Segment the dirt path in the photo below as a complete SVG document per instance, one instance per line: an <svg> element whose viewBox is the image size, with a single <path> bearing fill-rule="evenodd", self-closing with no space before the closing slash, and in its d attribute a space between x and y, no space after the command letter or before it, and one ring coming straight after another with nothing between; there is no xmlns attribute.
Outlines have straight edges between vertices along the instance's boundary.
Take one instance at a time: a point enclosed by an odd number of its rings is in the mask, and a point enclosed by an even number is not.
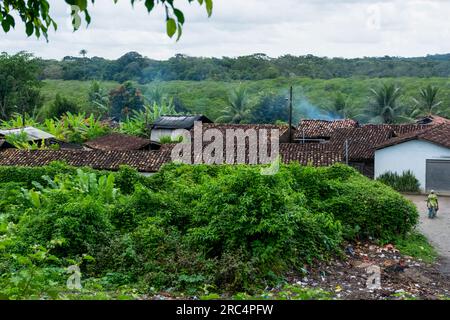
<svg viewBox="0 0 450 320"><path fill-rule="evenodd" d="M430 241L437 249L441 257L441 270L442 272L450 275L450 197L446 197L440 196L439 199L440 209L436 218L434 219L428 219L427 214L426 201L425 203L426 196L406 195L406 197L413 201L418 208L420 215L419 229Z"/></svg>

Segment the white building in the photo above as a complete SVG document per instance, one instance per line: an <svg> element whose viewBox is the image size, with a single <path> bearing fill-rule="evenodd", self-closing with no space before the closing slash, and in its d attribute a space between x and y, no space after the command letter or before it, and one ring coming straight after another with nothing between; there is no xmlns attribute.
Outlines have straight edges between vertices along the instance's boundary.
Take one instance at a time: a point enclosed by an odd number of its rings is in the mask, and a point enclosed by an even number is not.
<svg viewBox="0 0 450 320"><path fill-rule="evenodd" d="M423 192L433 189L439 192L450 193L450 124L441 124L421 131L405 135L391 139L378 146L375 152L375 178L389 171L400 174L404 171L408 170L412 171L420 183L420 187Z"/></svg>

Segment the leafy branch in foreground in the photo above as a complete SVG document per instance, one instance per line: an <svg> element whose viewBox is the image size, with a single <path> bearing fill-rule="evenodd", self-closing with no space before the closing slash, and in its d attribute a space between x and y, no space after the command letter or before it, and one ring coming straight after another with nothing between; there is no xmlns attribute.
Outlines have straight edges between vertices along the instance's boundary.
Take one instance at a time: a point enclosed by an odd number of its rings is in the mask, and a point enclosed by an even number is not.
<svg viewBox="0 0 450 320"><path fill-rule="evenodd" d="M16 22L13 14L16 13L25 25L25 31L28 36L35 34L38 38L42 35L48 40L48 31L52 26L57 31L57 25L50 14L50 4L48 0L5 0L0 3L0 23L3 29L6 33L16 26ZM182 33L182 26L184 25L185 19L183 12L175 6L173 0L145 0L144 5L149 13L154 9L155 5L161 4L165 7L167 35L172 38L178 32L178 40ZM81 25L82 21L80 14L84 14L84 19L88 25L91 21L91 17L88 10L89 4L89 0L64 0L71 7L71 18L74 31L78 30ZM196 0L201 5L205 5L208 15L211 16L213 7L213 0ZM132 5L143 0L130 0ZM95 0L90 0L91 4L95 4ZM115 5L119 0L113 0ZM187 0L190 3L195 0Z"/></svg>

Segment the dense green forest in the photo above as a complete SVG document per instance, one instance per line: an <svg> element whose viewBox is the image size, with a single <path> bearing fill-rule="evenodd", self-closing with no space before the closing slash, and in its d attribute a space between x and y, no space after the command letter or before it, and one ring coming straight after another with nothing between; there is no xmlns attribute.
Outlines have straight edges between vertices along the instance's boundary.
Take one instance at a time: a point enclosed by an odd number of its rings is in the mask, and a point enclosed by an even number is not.
<svg viewBox="0 0 450 320"><path fill-rule="evenodd" d="M136 52L130 52L115 60L109 60L98 57L65 57L62 61L46 60L41 61L43 68L40 77L44 79L87 80L109 80L121 82L132 80L142 83L157 81L185 80L198 81L210 80L217 81L274 79L280 77L306 77L316 79L324 79L358 77L376 78L381 77L450 77L450 54L413 58L391 57L369 57L353 59L318 57L313 55L301 56L284 55L278 58L271 58L264 54L258 54L233 58L228 57L218 58L212 58L192 57L180 54L165 61L154 60L143 56Z"/></svg>

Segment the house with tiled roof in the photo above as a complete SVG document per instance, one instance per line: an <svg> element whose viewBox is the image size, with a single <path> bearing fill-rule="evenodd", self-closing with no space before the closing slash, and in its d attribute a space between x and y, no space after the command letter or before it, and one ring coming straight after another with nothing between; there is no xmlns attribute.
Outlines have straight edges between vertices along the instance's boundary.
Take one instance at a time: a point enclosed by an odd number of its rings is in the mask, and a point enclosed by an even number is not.
<svg viewBox="0 0 450 320"><path fill-rule="evenodd" d="M357 121L350 119L335 120L331 121L327 120L303 119L299 124L295 133L295 141L301 144L310 145L320 145L321 152L329 151L341 154L345 162L370 178L374 178L374 164L375 150L378 145L393 138L428 128L434 126L431 123L427 124L416 123L408 124L371 124L361 125ZM316 150L316 146L309 149Z"/></svg>
<svg viewBox="0 0 450 320"><path fill-rule="evenodd" d="M331 120L304 119L302 119L299 123L299 124L294 135L294 140L298 142L305 143L316 143L325 142L329 140L333 132L338 129L349 128L355 128L359 127L359 123L353 119Z"/></svg>
<svg viewBox="0 0 450 320"><path fill-rule="evenodd" d="M160 148L160 144L152 140L131 135L113 132L104 136L99 137L86 142L83 144L89 149L95 150L112 151L126 151L149 150L157 150Z"/></svg>
<svg viewBox="0 0 450 320"><path fill-rule="evenodd" d="M140 172L146 174L157 172L163 164L170 162L170 154L171 148L162 146L160 150L154 151L129 151L77 150L29 150L7 149L0 152L0 166L20 166L31 167L44 166L56 161L61 161L65 162L69 165L77 167L88 167L99 170L117 171L121 165L127 165L134 168Z"/></svg>
<svg viewBox="0 0 450 320"><path fill-rule="evenodd" d="M418 131L412 132L392 138L379 144L376 148L374 159L375 167L375 178L389 171L401 174L403 172L408 170L412 171L420 183L422 191L436 190L438 192L450 193L450 123L443 123L431 126Z"/></svg>
<svg viewBox="0 0 450 320"><path fill-rule="evenodd" d="M344 163L344 158L341 152L332 151L324 148L319 147L315 148L310 147L305 149L305 145L292 143L281 143L279 151L281 158L282 162L287 164L289 163L296 162L302 165L323 166L330 166L337 163Z"/></svg>
<svg viewBox="0 0 450 320"><path fill-rule="evenodd" d="M382 151L386 149L395 150L396 146L404 145L414 141L435 146L432 153L429 148L422 147L432 157L425 159L423 172L417 173L422 183L427 186L426 174L433 174L439 169L449 171L443 161L446 156L445 152L437 152L436 148L449 149L445 144L448 139L448 135L445 118L435 118L429 123L422 122L407 124L360 125L357 121L348 119L332 121L303 119L297 128L285 125L265 124L228 124L214 123L201 116L172 116L159 119L154 129L170 132L181 129L192 138L190 149L186 149L189 154L190 163L209 163L210 159L205 160L204 153L207 147L214 155L217 150L210 145L217 140L211 133L219 134L222 140L223 163L228 163L231 156L234 163L265 164L259 153L262 147L266 148L268 153L272 152L272 135L276 132L279 137L277 150L284 163L297 162L304 165L325 166L340 162L349 164L367 176L373 178L393 163L400 162L406 166L409 159L399 160L405 156L396 155L397 161L386 155L397 153ZM116 133L85 142L85 150L33 151L9 150L0 152L0 165L13 165L34 166L45 165L56 160L62 160L74 166L88 166L96 169L109 170L117 170L120 165L128 165L143 173L156 172L165 163L173 162L172 152L177 144L159 144L147 139ZM200 128L198 132L202 138L200 156L194 146L196 126ZM236 145L228 156L226 151L227 135L231 132L234 136L230 137ZM290 131L295 141L290 143L289 135ZM248 136L252 133L256 134L256 140ZM378 153L382 155L378 162L375 161ZM408 154L413 158L411 154L415 150L410 150ZM425 171L428 165L432 170ZM239 132L240 138L233 134ZM259 140L262 135L266 140ZM210 135L204 135L208 131Z"/></svg>
<svg viewBox="0 0 450 320"><path fill-rule="evenodd" d="M326 166L343 161L341 153L330 150L321 149L320 147L314 148L317 144L301 144L289 142L289 131L294 135L296 131L295 126L289 130L289 125L263 124L230 124L208 123L202 123L200 127L195 127L189 131L192 139L192 145L194 142L196 129L199 129L204 138L208 137L207 132L220 134L222 141L221 145L224 157L222 161L229 163L230 156L226 147L227 142L230 138L229 134L239 134L241 139L231 137L235 146L232 153L233 163L238 163L238 154L243 157L239 159L247 164L267 164L259 156L262 145L270 155L271 151L271 143L272 135L276 132L278 139L278 151L283 163L297 162L303 165ZM205 163L205 159L199 160L199 155L194 153L194 146L191 150L193 155L192 163ZM216 138L217 137L202 141L204 151ZM249 137L250 134L255 134L253 142ZM250 152L253 146L253 152ZM306 147L311 145L311 148Z"/></svg>
<svg viewBox="0 0 450 320"><path fill-rule="evenodd" d="M152 173L158 171L163 164L172 162L172 150L176 144L162 144L159 150L151 150L153 142L151 140L114 133L86 142L84 150L36 150L32 151L18 150L5 150L0 153L0 166L43 166L55 161L64 161L70 165L80 167L86 166L101 170L117 170L120 165L128 165L143 173ZM271 153L271 138L274 131L279 135L279 154L284 163L297 162L304 165L326 166L343 161L342 153L318 148L313 151L303 145L295 143L289 143L289 131L295 134L295 128L284 125L262 124L217 124L201 122L203 135L208 129L223 133L224 138L228 132L239 132L245 134L255 132L259 138L260 134L267 135L267 141L262 142L267 149L269 154ZM267 164L259 158L259 154L250 156L250 149L255 146L245 137L240 141L236 141L236 147L232 152L237 164L238 154L244 153L244 163L251 164ZM192 156L192 163L195 163L196 156L193 148L189 151ZM203 141L203 148L206 148L210 141ZM224 156L227 156L225 151L226 141L224 140L223 151ZM262 147L258 144L256 151ZM207 163L202 159L201 163Z"/></svg>

